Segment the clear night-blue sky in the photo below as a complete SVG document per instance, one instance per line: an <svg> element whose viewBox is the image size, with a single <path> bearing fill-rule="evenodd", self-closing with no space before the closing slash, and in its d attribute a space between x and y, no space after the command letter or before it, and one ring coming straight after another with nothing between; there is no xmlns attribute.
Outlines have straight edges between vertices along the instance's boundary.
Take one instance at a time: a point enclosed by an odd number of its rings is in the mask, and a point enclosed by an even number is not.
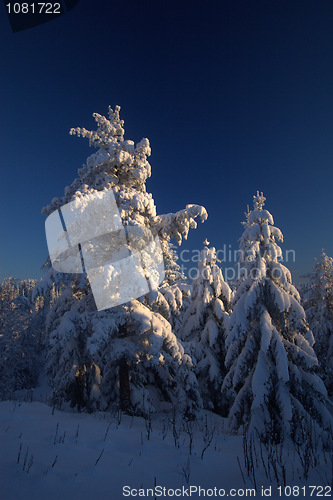
<svg viewBox="0 0 333 500"><path fill-rule="evenodd" d="M127 139L137 141L148 136L152 149L152 177L146 186L153 194L159 213L177 211L189 203L204 204L209 214L209 219L190 234L186 249L201 248L205 236L217 249L229 244L236 249L245 210L258 188L267 198L266 206L285 236L284 249L295 249L297 261L289 266L295 278L309 271L323 247L329 255L333 255L333 2L321 0L291 0L141 1L81 0L77 6L60 18L29 30L12 33L3 5L0 11L1 75L0 122L0 142L1 278L9 275L21 278L42 276L40 269L48 254L41 210L53 197L62 195L66 185L70 184L91 150L86 140L70 136L69 129L75 125L94 129L93 111L106 115L108 105L121 105Z"/></svg>

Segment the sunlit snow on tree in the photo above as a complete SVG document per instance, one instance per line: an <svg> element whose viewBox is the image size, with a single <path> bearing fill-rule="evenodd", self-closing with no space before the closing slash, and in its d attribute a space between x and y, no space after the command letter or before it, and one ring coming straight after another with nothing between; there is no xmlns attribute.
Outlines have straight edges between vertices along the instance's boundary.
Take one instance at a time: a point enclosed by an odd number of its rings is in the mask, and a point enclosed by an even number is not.
<svg viewBox="0 0 333 500"><path fill-rule="evenodd" d="M333 259L325 254L324 250L321 255L320 259L316 260L312 273L308 275L309 281L305 287L302 299L308 322L314 336L315 341L314 348L318 358L322 377L330 394L333 394Z"/></svg>
<svg viewBox="0 0 333 500"><path fill-rule="evenodd" d="M297 440L310 422L313 427L325 429L332 425L332 418L325 405L327 395L323 382L315 373L317 359L313 349L313 336L308 327L298 291L293 287L290 271L279 261L282 253L277 242L283 240L281 231L275 227L272 215L264 207L265 199L261 193L254 196L254 209L247 214L244 231L240 243L240 263L241 274L233 300L233 310L227 331L225 364L228 371L223 383L222 392L230 430L235 431L243 425L247 427L250 433L258 433L262 439L279 440L289 434Z"/></svg>
<svg viewBox="0 0 333 500"><path fill-rule="evenodd" d="M222 272L217 263L216 251L214 247L209 248L209 242L205 239L204 248L201 252L196 279L194 280L190 304L184 315L181 331L181 337L195 364L195 370L199 384L200 391L205 407L219 411L221 403L221 382L223 378L223 371L225 332L229 318L231 291L228 285L224 280Z"/></svg>
<svg viewBox="0 0 333 500"><path fill-rule="evenodd" d="M185 353L182 345L173 332L169 321L171 313L175 318L182 303L182 291L177 284L177 279L181 277L171 244L172 237L179 243L187 236L190 228L195 228L197 216L203 221L208 217L205 208L195 205L189 205L175 214L157 215L152 195L146 191L146 182L151 174L151 168L147 158L151 153L148 139L143 139L138 143L124 139L124 122L119 117L120 106L113 111L110 107L108 118L95 113L97 131L89 131L83 128L72 129L70 133L88 138L90 145L96 147L98 151L89 157L71 186L67 187L63 197L55 199L42 211L47 215L73 200L104 190L113 190L123 225L145 227L157 231L161 243L166 271L166 278L157 292L152 292L151 296L100 312L96 310L90 287L84 275L66 275L63 279L63 290L47 317L47 335L49 340L48 367L56 392L60 398L65 397L78 407L97 408L107 408L120 398L120 403L123 410L158 408L160 401L166 401L188 411L201 404L190 356ZM52 283L52 276L57 280L61 277L51 269L46 281ZM162 306L164 316L157 311Z"/></svg>

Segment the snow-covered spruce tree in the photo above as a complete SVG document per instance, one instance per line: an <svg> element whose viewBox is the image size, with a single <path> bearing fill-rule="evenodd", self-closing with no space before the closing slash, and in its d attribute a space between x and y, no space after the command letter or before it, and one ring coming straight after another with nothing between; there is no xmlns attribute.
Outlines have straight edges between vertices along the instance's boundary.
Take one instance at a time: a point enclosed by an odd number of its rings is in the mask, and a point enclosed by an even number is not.
<svg viewBox="0 0 333 500"><path fill-rule="evenodd" d="M330 394L333 394L333 259L325 254L324 250L321 255L320 259L316 260L312 273L308 275L308 282L304 289L302 301L309 325L313 333L315 342L314 349L317 355L321 372L321 375Z"/></svg>
<svg viewBox="0 0 333 500"><path fill-rule="evenodd" d="M1 310L1 305L8 301L12 301L19 296L25 296L32 303L32 296L33 290L38 280L31 279L23 280L21 281L13 277L9 277L4 279L0 285L0 308Z"/></svg>
<svg viewBox="0 0 333 500"><path fill-rule="evenodd" d="M186 209L180 211L175 214L171 213L157 217L155 226L159 234L166 268L165 279L158 291L145 297L144 303L151 309L163 315L170 323L174 332L177 334L181 326L183 314L189 303L191 292L191 288L186 277L178 263L178 258L175 245L171 243L173 237L180 247L183 238L187 239L188 233L190 228L197 228L197 223L195 217L200 216L202 222L207 218L207 214L204 208L196 205L187 205Z"/></svg>
<svg viewBox="0 0 333 500"><path fill-rule="evenodd" d="M153 308L163 295L159 290L151 293L150 301L134 300L123 305L97 312L88 281L83 275L65 275L63 290L47 317L47 333L50 345L48 368L58 397L65 397L78 407L107 408L119 398L123 411L148 408L152 403L157 409L160 400L168 401L183 409L200 404L200 398L191 366L191 360L174 334L168 321ZM72 129L70 133L88 138L90 145L97 148L97 152L91 155L70 187L66 187L64 197L55 199L42 211L47 215L72 201L99 191L113 190L123 225L144 227L157 231L161 242L166 270L166 279L161 288L165 291L168 285L174 286L177 267L171 247L171 239L175 237L179 244L187 235L190 227L196 227L195 218L199 216L203 222L207 216L205 208L195 205L190 205L175 214L157 216L153 196L146 191L146 182L152 172L146 157L150 155L149 139L143 139L137 144L124 138L123 122L119 116L120 106L114 111L109 107L109 119L97 114L93 114L98 126L96 132L80 128ZM165 299L165 317L170 313L170 306Z"/></svg>
<svg viewBox="0 0 333 500"><path fill-rule="evenodd" d="M190 354L195 366L195 370L204 406L209 409L220 410L221 404L221 387L224 369L224 355L225 333L229 318L231 291L228 285L224 280L222 271L217 264L216 251L214 247L209 248L209 242L205 239L203 251L201 251L197 275L193 282L193 288L190 303L184 314L182 326L180 330L180 336L184 343L185 348Z"/></svg>
<svg viewBox="0 0 333 500"><path fill-rule="evenodd" d="M240 276L237 289L233 299L233 311L230 318L226 342L226 355L225 364L228 371L222 386L222 393L230 431L237 431L243 424L250 433L258 433L261 439L277 441L289 435L297 441L310 423L313 429L327 430L332 424L332 417L326 407L327 396L323 381L314 373L317 362L316 356L312 348L313 336L308 327L300 300L299 294L293 285L289 270L279 260L283 252L276 242L284 240L281 231L275 227L272 215L263 208L265 200L262 193L254 197L254 210L250 212L244 225L245 229L240 242Z"/></svg>
<svg viewBox="0 0 333 500"><path fill-rule="evenodd" d="M191 287L186 277L177 262L178 258L176 251L174 249L176 245L170 244L170 255L172 258L168 259L169 264L167 268L165 279L160 288L154 293L145 296L144 303L152 310L159 313L163 316L170 322L173 331L177 336L181 327L184 312L189 304L191 293Z"/></svg>
<svg viewBox="0 0 333 500"><path fill-rule="evenodd" d="M27 296L19 295L19 292L25 292L29 297L34 280L26 280L23 282L11 278L5 279L2 284L0 306L0 399L15 398L15 391L33 388L37 382L40 366L40 339L35 330L33 321L34 315L33 307Z"/></svg>
<svg viewBox="0 0 333 500"><path fill-rule="evenodd" d="M0 285L0 307L6 303L7 302L13 301L19 294L19 280L12 277L8 277L4 279Z"/></svg>

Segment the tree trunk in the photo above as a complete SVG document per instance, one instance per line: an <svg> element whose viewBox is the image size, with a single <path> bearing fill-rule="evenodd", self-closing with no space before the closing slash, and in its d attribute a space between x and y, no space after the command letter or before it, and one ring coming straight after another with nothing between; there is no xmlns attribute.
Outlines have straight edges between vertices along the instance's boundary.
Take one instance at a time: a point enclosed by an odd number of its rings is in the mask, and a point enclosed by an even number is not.
<svg viewBox="0 0 333 500"><path fill-rule="evenodd" d="M130 389L129 376L128 365L125 357L122 357L119 362L119 379L120 401L120 409L125 413L131 413L132 408L130 398Z"/></svg>

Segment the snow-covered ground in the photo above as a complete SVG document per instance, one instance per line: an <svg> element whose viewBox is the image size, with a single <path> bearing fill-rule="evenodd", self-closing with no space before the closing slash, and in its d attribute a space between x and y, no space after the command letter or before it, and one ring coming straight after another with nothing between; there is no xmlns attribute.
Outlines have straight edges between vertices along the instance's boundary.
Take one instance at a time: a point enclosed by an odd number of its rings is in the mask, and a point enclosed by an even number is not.
<svg viewBox="0 0 333 500"><path fill-rule="evenodd" d="M179 420L172 424L173 414L158 415L148 419L103 413L88 414L59 411L39 402L1 402L0 407L0 500L64 500L76 498L80 500L116 500L124 498L131 498L130 494L145 498L169 498L173 496L199 498L199 493L194 487L203 488L200 497L220 498L224 495L237 498L255 496L263 499L262 488L272 487L270 498L279 498L278 482L284 488L282 464L286 469L286 494L281 498L312 498L330 496L330 490L309 487L330 484L332 479L332 459L318 451L319 463L310 472L308 482L304 478L304 470L295 450L284 451L281 460L272 460L269 466L268 450L262 447L262 459L258 442L252 449L248 447L248 466L254 465L254 472L247 473L242 436L228 436L223 432L224 420L210 413L205 413L196 423L189 423ZM297 484L300 489L289 492L288 486ZM274 462L279 480L275 479ZM256 496L253 490L255 481L257 488ZM193 442L190 451L191 438Z"/></svg>

